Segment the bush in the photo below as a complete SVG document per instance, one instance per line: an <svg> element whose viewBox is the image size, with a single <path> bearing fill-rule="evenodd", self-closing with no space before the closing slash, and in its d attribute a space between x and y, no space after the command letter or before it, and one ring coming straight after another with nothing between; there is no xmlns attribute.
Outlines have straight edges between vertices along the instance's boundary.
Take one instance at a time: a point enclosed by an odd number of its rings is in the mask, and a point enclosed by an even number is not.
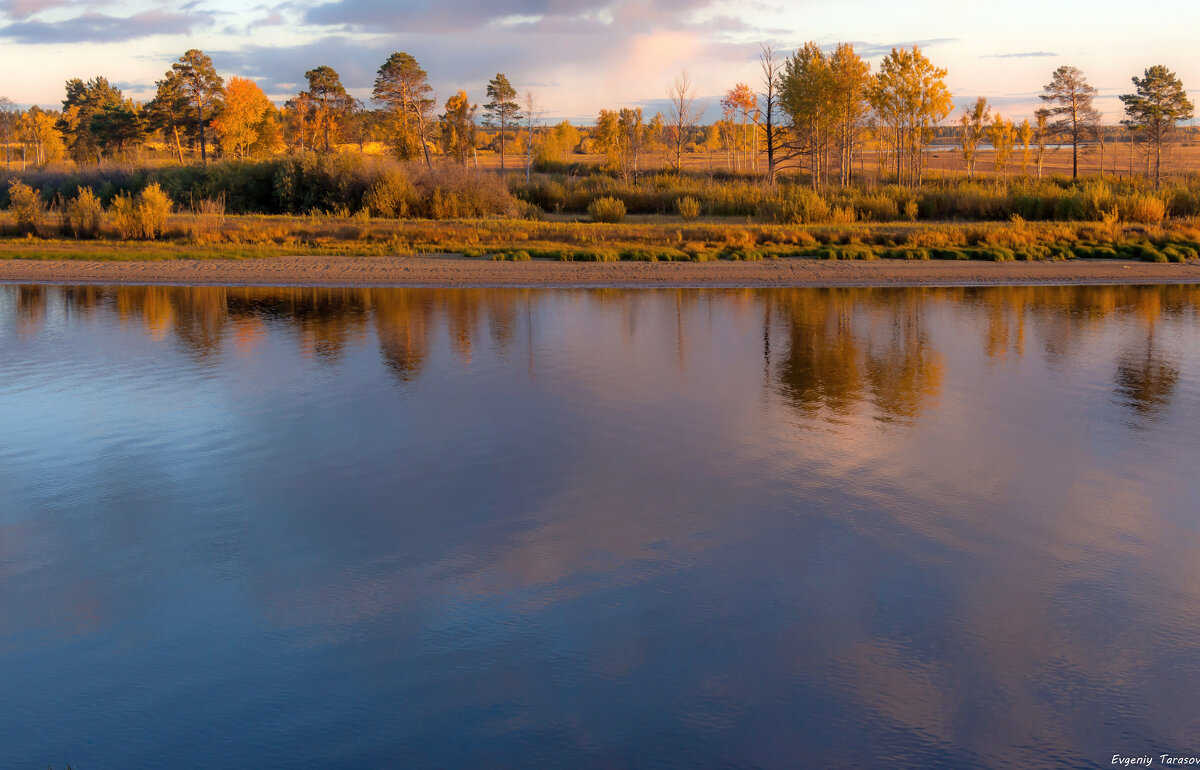
<svg viewBox="0 0 1200 770"><path fill-rule="evenodd" d="M700 201L691 196L685 196L678 199L676 205L679 215L684 219L689 221L698 219L701 215L702 207Z"/></svg>
<svg viewBox="0 0 1200 770"><path fill-rule="evenodd" d="M172 207L172 203L170 199L157 183L153 183L139 194L138 205L138 214L141 226L141 235L148 239L155 239L165 231L167 218Z"/></svg>
<svg viewBox="0 0 1200 770"><path fill-rule="evenodd" d="M516 205L516 214L522 219L533 221L542 221L545 217L545 213L541 207L533 203L523 200L517 200Z"/></svg>
<svg viewBox="0 0 1200 770"><path fill-rule="evenodd" d="M1122 219L1129 222L1152 224L1161 222L1166 214L1166 206L1162 200L1150 195L1139 194L1123 197L1117 205Z"/></svg>
<svg viewBox="0 0 1200 770"><path fill-rule="evenodd" d="M135 202L130 196L122 193L115 196L110 205L109 211L120 238L128 240L139 237L141 232L140 223Z"/></svg>
<svg viewBox="0 0 1200 770"><path fill-rule="evenodd" d="M772 197L764 201L758 210L759 217L783 224L802 224L827 221L830 215L830 206L819 194L809 188L796 185L781 185Z"/></svg>
<svg viewBox="0 0 1200 770"><path fill-rule="evenodd" d="M103 212L103 208L99 200L90 187L79 187L75 198L67 202L65 209L65 230L76 238L94 238L98 233Z"/></svg>
<svg viewBox="0 0 1200 770"><path fill-rule="evenodd" d="M9 186L9 210L13 215L19 232L29 234L37 234L38 230L44 219L45 209L40 194L31 187L20 181L12 180Z"/></svg>
<svg viewBox="0 0 1200 770"><path fill-rule="evenodd" d="M463 168L441 168L424 172L416 181L416 188L422 197L415 214L433 219L476 218L501 215L510 215L516 212L516 201L500 179L492 174L473 173Z"/></svg>
<svg viewBox="0 0 1200 770"><path fill-rule="evenodd" d="M401 171L393 169L381 172L374 178L363 198L363 206L373 217L390 218L407 218L417 200L417 193L408 177Z"/></svg>
<svg viewBox="0 0 1200 770"><path fill-rule="evenodd" d="M224 196L220 195L215 199L202 199L194 208L192 214L192 221L189 227L190 235L195 239L199 240L213 236L220 232L224 224L225 214L225 205Z"/></svg>
<svg viewBox="0 0 1200 770"><path fill-rule="evenodd" d="M119 234L122 239L133 239L137 238L154 239L161 235L165 229L167 217L172 206L171 201L158 184L154 182L134 198L124 194L118 194L113 200L110 211Z"/></svg>
<svg viewBox="0 0 1200 770"><path fill-rule="evenodd" d="M624 219L626 212L626 207L623 201L608 196L594 199L589 205L587 211L593 222L618 223Z"/></svg>

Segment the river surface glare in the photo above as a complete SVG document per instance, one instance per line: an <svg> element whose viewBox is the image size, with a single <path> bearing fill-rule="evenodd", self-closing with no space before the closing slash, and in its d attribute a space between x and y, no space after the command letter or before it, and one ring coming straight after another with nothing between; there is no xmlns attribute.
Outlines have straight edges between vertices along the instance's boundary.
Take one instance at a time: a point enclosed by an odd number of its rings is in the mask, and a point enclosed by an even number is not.
<svg viewBox="0 0 1200 770"><path fill-rule="evenodd" d="M0 284L0 767L38 769L432 767L1104 768L1119 756L1200 755L1200 291L1196 286L722 290L482 290L25 286Z"/></svg>

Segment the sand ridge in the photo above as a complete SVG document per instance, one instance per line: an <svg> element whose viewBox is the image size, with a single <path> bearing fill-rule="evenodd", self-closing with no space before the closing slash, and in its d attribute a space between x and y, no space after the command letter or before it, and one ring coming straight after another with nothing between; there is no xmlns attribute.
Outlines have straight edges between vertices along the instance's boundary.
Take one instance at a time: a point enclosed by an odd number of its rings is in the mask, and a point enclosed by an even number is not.
<svg viewBox="0 0 1200 770"><path fill-rule="evenodd" d="M401 257L295 256L239 260L88 261L0 259L0 282L281 286L510 287L613 287L636 286L740 287L931 286L943 285L1102 284L1200 283L1200 263L1168 264L1110 260L1078 260L1055 262L913 261L892 260L838 261L798 258L749 262L623 262L601 263L541 261L509 262L434 256Z"/></svg>

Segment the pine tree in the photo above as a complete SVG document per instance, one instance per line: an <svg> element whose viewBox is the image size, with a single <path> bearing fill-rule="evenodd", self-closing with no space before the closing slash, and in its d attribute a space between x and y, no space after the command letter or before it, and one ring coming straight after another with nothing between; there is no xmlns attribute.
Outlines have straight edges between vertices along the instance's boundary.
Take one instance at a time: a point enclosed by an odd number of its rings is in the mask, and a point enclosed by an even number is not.
<svg viewBox="0 0 1200 770"><path fill-rule="evenodd" d="M1073 178L1078 178L1078 155L1080 146L1087 140L1094 137L1100 116L1094 105L1094 98L1097 92L1078 68L1069 66L1061 66L1054 72L1051 82L1046 85L1040 98L1048 105L1049 133L1066 139L1072 146L1072 158Z"/></svg>
<svg viewBox="0 0 1200 770"><path fill-rule="evenodd" d="M517 93L503 72L498 74L488 82L486 93L490 101L483 105L485 113L485 125L497 128L500 147L501 170L505 170L505 158L506 136L509 127L520 123L521 117L520 106L517 101Z"/></svg>
<svg viewBox="0 0 1200 770"><path fill-rule="evenodd" d="M321 134L324 150L327 154L332 148L332 139L338 133L342 120L358 106L358 102L346 92L338 74L332 67L323 65L306 72L305 75L309 88L298 95L296 105L306 112L313 125Z"/></svg>
<svg viewBox="0 0 1200 770"><path fill-rule="evenodd" d="M1179 122L1193 117L1193 106L1180 79L1163 65L1155 65L1145 70L1143 78L1133 77L1132 81L1136 88L1136 93L1119 96L1124 105L1128 119L1122 122L1133 129L1139 130L1154 152L1155 188L1159 187L1161 182L1161 156L1164 143L1170 138Z"/></svg>
<svg viewBox="0 0 1200 770"><path fill-rule="evenodd" d="M410 54L398 52L392 54L378 70L373 91L373 101L382 105L389 122L389 142L397 156L406 160L414 157L418 144L423 152L427 166L432 166L427 144L428 132L434 101L427 74Z"/></svg>
<svg viewBox="0 0 1200 770"><path fill-rule="evenodd" d="M202 162L207 164L207 153L205 129L217 112L224 92L223 81L216 72L210 58L197 49L190 49L183 54L178 61L174 63L167 77L174 76L177 80L176 87L183 96L194 119L195 128L199 138Z"/></svg>

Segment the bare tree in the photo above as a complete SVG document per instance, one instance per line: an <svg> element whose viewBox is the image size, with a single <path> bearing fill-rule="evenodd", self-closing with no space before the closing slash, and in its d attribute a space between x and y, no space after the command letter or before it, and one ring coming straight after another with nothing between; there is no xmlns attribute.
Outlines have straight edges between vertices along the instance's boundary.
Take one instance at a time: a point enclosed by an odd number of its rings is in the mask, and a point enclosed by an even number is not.
<svg viewBox="0 0 1200 770"><path fill-rule="evenodd" d="M779 58L774 46L770 43L763 43L759 57L761 78L759 97L760 104L756 121L767 157L766 177L769 184L774 182L777 165L785 160L783 156L783 148L787 134L787 127L783 124L784 112L781 105L780 80L784 70L784 61Z"/></svg>
<svg viewBox="0 0 1200 770"><path fill-rule="evenodd" d="M668 88L667 93L670 105L668 129L670 154L668 160L674 172L679 173L682 167L682 155L688 139L698 123L703 110L695 105L696 89L687 72L683 72Z"/></svg>
<svg viewBox="0 0 1200 770"><path fill-rule="evenodd" d="M543 122L544 110L536 101L531 91L526 91L521 104L522 113L518 116L525 131L525 169L526 183L529 183L533 156L534 132Z"/></svg>

